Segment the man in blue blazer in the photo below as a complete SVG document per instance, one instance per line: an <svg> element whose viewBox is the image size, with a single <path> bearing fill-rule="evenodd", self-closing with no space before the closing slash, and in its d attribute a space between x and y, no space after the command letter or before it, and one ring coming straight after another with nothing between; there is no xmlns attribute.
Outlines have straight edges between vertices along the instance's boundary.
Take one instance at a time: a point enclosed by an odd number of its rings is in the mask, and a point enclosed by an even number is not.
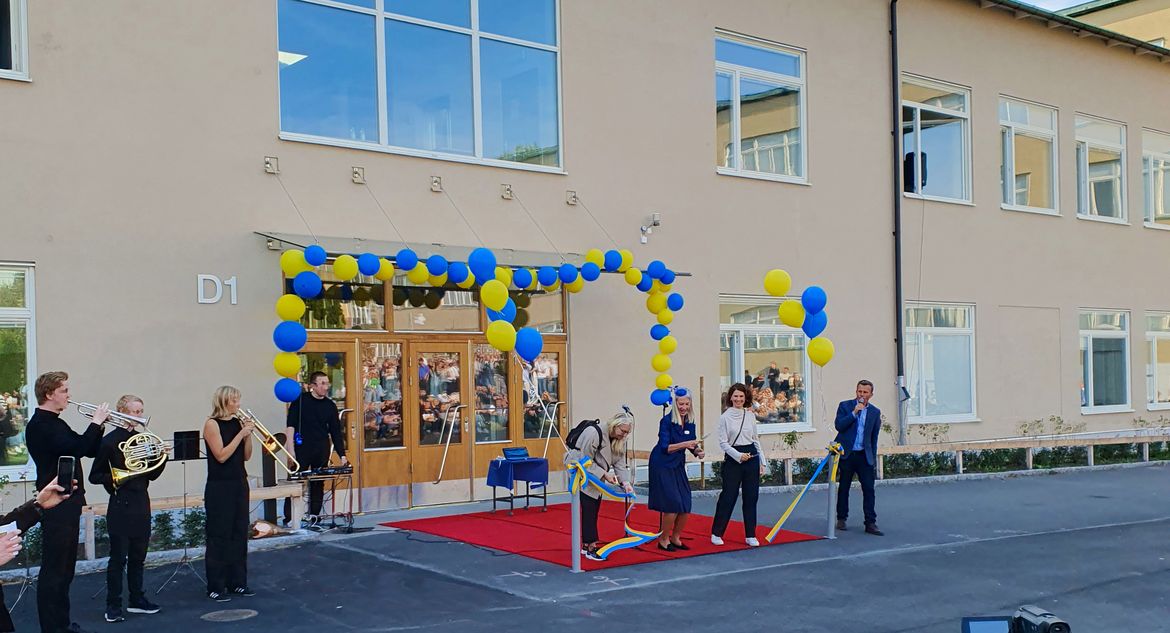
<svg viewBox="0 0 1170 633"><path fill-rule="evenodd" d="M874 486L876 475L877 439L881 428L881 411L869 403L873 393L873 383L867 380L860 380L856 387L856 398L843 401L838 406L835 421L837 433L835 441L841 444L844 454L840 466L840 479L836 512L837 516L836 530L847 530L846 521L849 510L849 492L854 475L858 476L863 492L864 525L866 533L879 536L885 535L876 525L875 498Z"/></svg>

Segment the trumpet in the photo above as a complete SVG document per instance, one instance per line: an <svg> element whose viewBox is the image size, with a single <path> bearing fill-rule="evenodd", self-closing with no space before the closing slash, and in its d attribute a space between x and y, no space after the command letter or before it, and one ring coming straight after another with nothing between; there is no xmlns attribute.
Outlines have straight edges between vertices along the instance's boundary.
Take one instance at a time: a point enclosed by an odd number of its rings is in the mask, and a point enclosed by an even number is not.
<svg viewBox="0 0 1170 633"><path fill-rule="evenodd" d="M277 464L283 468L290 474L300 471L300 464L281 442L270 432L250 410L241 408L238 413L243 422L251 422L254 426L253 435L259 442L264 450L272 456Z"/></svg>
<svg viewBox="0 0 1170 633"><path fill-rule="evenodd" d="M106 422L125 429L131 431L145 430L150 420L149 416L145 417L140 417L112 410L109 410ZM68 403L77 407L78 413L89 419L93 419L99 406L88 403L69 400Z"/></svg>

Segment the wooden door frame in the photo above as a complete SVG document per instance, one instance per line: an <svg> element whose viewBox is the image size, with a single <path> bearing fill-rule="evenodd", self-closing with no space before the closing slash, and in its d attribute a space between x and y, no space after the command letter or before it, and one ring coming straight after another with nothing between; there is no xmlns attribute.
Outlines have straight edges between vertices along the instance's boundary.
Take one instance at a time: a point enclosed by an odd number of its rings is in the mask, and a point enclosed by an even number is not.
<svg viewBox="0 0 1170 633"><path fill-rule="evenodd" d="M460 455L467 473L468 484L466 501L474 501L474 410L468 402L471 382L473 378L474 352L475 341L467 335L459 335L464 338L457 342L447 342L432 340L409 342L403 349L403 355L409 354L409 371L413 387L408 399L407 394L403 394L403 408L412 412L410 426L413 427L409 436L410 458L413 463L418 451L427 450L421 444L419 412L418 358L422 353L460 353L460 404L465 405L459 412L459 418L462 450L452 450L447 453L447 461L451 461L452 455ZM417 482L415 470L411 468L411 504L413 508L413 485ZM402 423L408 424L405 410ZM472 424L467 424L469 414Z"/></svg>
<svg viewBox="0 0 1170 633"><path fill-rule="evenodd" d="M354 470L351 481L360 482L361 473L360 454L360 440L355 437L362 418L361 385L356 368L360 367L360 342L355 338L350 341L309 341L297 354L334 353L344 354L345 388L345 408L351 409L350 416L342 430L346 438L346 454ZM349 494L355 495L353 499L353 508L360 508L360 492L361 484L353 486ZM287 422L280 427L282 432L287 428ZM333 453L329 456L331 462Z"/></svg>

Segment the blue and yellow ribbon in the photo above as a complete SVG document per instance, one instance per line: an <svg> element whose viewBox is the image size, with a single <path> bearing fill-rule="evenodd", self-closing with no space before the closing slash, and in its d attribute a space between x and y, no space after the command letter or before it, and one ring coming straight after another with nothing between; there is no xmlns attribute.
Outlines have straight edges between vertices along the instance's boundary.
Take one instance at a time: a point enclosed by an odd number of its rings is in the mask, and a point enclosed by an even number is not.
<svg viewBox="0 0 1170 633"><path fill-rule="evenodd" d="M588 470L593 460L589 458L584 458L568 463L570 482L569 488L572 495L577 496L585 485L592 485L605 497L615 500L630 500L631 504L627 509L624 521L624 529L627 536L618 539L599 548L596 553L603 559L613 552L637 547L658 538L662 532L654 533L632 529L628 523L629 516L636 504L632 503L636 499L636 495L614 488Z"/></svg>
<svg viewBox="0 0 1170 633"><path fill-rule="evenodd" d="M840 443L834 442L827 447L828 452L804 487L788 507L766 536L767 542L771 543L804 495L813 484L827 462L832 461L829 486L836 482L839 457L844 454Z"/></svg>

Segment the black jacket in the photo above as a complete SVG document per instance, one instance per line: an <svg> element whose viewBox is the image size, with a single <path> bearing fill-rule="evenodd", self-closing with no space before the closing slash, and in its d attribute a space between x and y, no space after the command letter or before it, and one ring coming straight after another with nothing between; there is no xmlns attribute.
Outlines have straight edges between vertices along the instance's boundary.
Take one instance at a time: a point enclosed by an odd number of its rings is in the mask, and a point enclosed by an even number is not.
<svg viewBox="0 0 1170 633"><path fill-rule="evenodd" d="M30 528L40 521L41 511L35 506L33 501L29 501L4 516L0 517L0 526L14 522L24 536ZM0 608L0 633L16 631L7 608ZM0 604L3 604L3 589L0 585Z"/></svg>
<svg viewBox="0 0 1170 633"><path fill-rule="evenodd" d="M52 510L63 514L80 513L80 508L85 505L83 470L81 464L81 457L97 457L103 431L100 425L88 424L84 434L75 433L57 414L38 407L28 422L25 433L28 451L36 466L36 487L41 489L57 476L58 459L63 456L72 456L76 458L75 475L77 482L76 489L69 498ZM72 512L68 511L69 506L74 508Z"/></svg>
<svg viewBox="0 0 1170 633"><path fill-rule="evenodd" d="M150 532L151 509L148 490L149 482L157 479L163 470L162 466L147 474L128 478L118 489L113 486L112 468L126 470L124 454L118 446L136 434L122 428L115 428L103 438L89 478L90 483L102 485L110 495L107 517L108 532L112 535L139 538L148 537Z"/></svg>

